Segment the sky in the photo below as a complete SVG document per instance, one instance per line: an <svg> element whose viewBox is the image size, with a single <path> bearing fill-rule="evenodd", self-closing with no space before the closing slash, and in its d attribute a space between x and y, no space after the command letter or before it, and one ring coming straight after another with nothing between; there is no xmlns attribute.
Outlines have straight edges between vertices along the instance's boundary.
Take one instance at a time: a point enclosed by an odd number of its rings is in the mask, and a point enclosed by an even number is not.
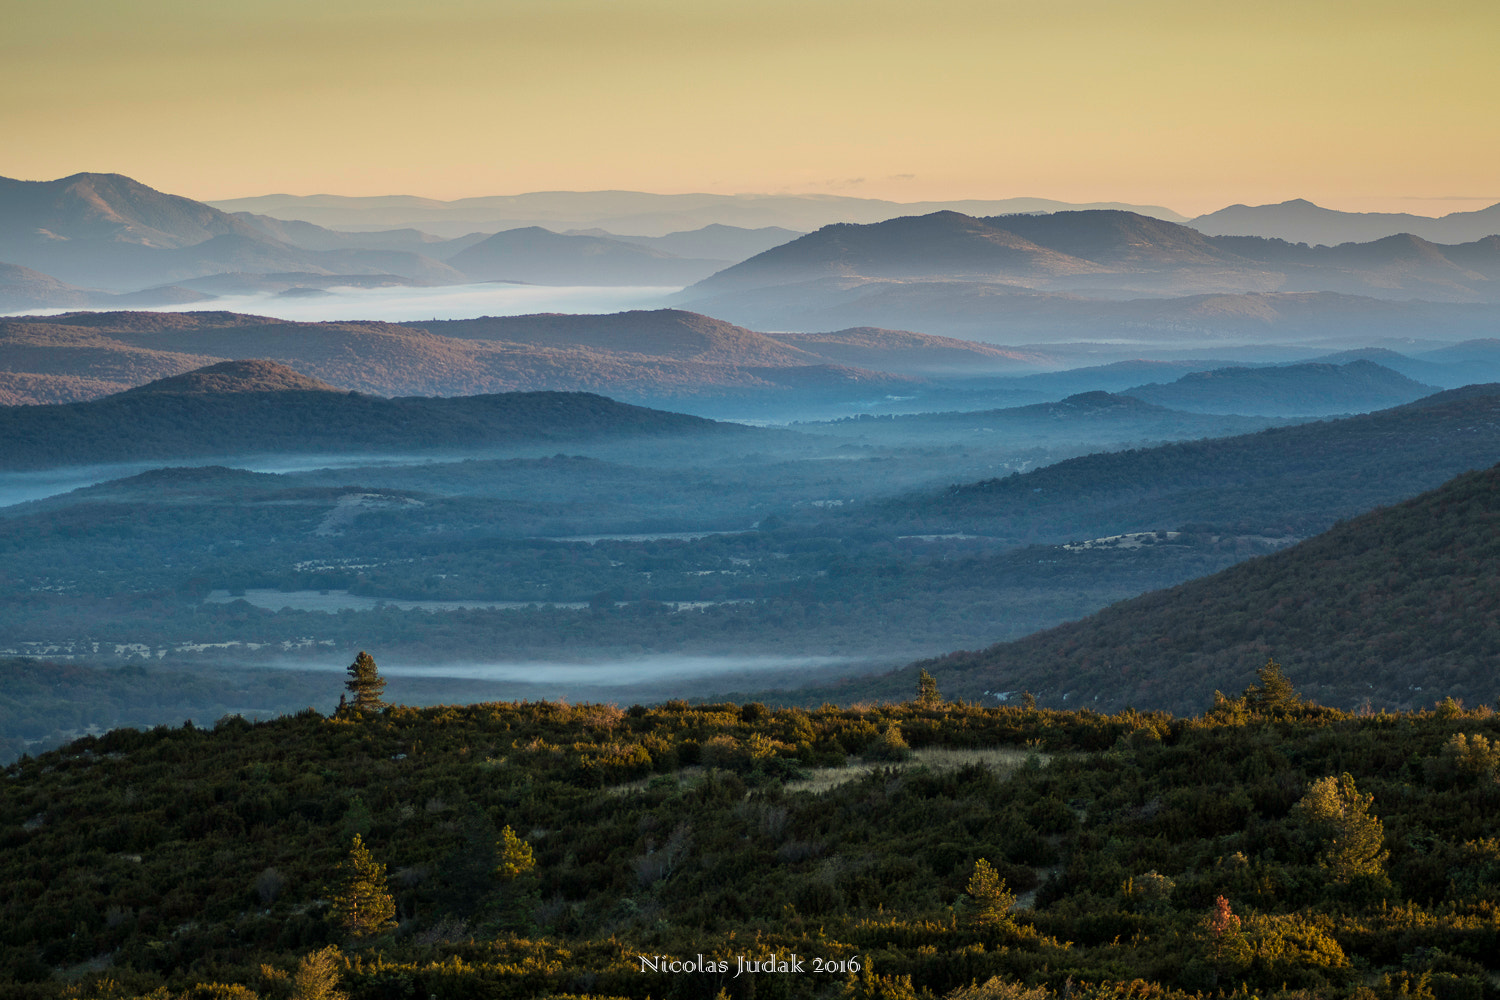
<svg viewBox="0 0 1500 1000"><path fill-rule="evenodd" d="M1301 196L1335 209L1437 215L1500 203L1499 5L1490 0L1260 0L926 0L302 0L0 0L0 176L43 181L82 171L121 172L160 190L205 200L271 194L419 195L439 199L545 190L841 194L903 201L1023 197L1165 205L1190 216L1236 203L1263 204Z"/></svg>

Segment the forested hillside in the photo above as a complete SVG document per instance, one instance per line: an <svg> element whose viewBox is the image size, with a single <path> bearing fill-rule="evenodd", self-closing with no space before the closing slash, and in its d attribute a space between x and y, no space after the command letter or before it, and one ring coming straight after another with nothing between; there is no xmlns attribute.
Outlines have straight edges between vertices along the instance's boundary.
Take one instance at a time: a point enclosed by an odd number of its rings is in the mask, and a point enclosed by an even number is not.
<svg viewBox="0 0 1500 1000"><path fill-rule="evenodd" d="M700 418L633 406L588 393L509 393L453 398L411 397L392 399L338 391L272 362L227 362L96 400L52 406L0 407L0 469L16 470L139 460L171 460L204 456L411 451L446 452L522 442L749 431ZM242 383L247 364L258 364L247 386Z"/></svg>
<svg viewBox="0 0 1500 1000"><path fill-rule="evenodd" d="M1383 706L1420 705L1439 693L1474 700L1496 701L1500 691L1492 666L1500 650L1500 468L1459 476L1440 488L1394 506L1375 510L1283 551L1247 561L1213 575L1114 605L1088 618L979 652L954 654L927 665L955 692L968 697L1029 690L1048 704L1084 704L1110 708L1142 703L1184 710L1232 678L1243 680L1246 662L1273 654L1296 666L1309 690L1328 703L1353 706L1366 699ZM906 682L895 676L869 693L901 687Z"/></svg>
<svg viewBox="0 0 1500 1000"><path fill-rule="evenodd" d="M1 996L245 1000L348 994L352 999L500 997L1117 998L1493 998L1500 957L1498 723L1489 708L1359 716L1307 705L1269 663L1249 690L1194 718L951 704L925 678L916 700L879 708L770 710L756 703L647 708L543 703L382 710L368 682L334 718L311 711L273 721L112 732L11 766L0 789ZM802 969L735 976L741 960L794 959Z"/></svg>

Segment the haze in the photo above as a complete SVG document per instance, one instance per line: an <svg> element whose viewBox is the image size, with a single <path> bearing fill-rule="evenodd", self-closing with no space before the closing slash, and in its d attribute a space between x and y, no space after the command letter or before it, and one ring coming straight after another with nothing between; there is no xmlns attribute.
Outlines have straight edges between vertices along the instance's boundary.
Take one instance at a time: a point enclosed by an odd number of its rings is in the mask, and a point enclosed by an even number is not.
<svg viewBox="0 0 1500 1000"><path fill-rule="evenodd" d="M811 5L772 0L730 5L667 0L365 2L204 4L66 2L7 5L0 83L13 98L0 115L6 134L27 137L0 156L0 175L45 180L84 169L119 171L159 188L206 200L271 193L412 194L443 198L537 190L623 188L656 191L787 191L855 194L903 200L1020 195L1160 203L1192 215L1226 206L1306 197L1335 209L1446 212L1500 201L1492 168L1500 148L1490 108L1500 77L1491 47L1500 33L1500 8L1485 2L1204 4L1175 0L1126 5L1100 0L1047 5L952 0L936 5L840 0Z"/></svg>

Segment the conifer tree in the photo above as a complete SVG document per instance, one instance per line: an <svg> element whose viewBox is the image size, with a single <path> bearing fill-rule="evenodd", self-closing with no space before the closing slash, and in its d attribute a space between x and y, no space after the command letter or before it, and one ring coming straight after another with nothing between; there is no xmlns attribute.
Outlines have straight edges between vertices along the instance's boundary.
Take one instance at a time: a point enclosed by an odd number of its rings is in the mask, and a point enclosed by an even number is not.
<svg viewBox="0 0 1500 1000"><path fill-rule="evenodd" d="M347 671L350 677L345 686L353 696L353 701L347 705L354 711L362 713L378 711L386 706L381 697L387 682L378 675L375 660L367 653L361 650Z"/></svg>
<svg viewBox="0 0 1500 1000"><path fill-rule="evenodd" d="M918 703L925 707L931 707L941 704L942 700L935 678L924 669L919 673L918 696Z"/></svg>
<svg viewBox="0 0 1500 1000"><path fill-rule="evenodd" d="M1383 824L1369 812L1374 795L1359 792L1351 775L1346 772L1338 778L1326 777L1314 782L1306 795L1298 804L1304 816L1327 841L1327 846L1320 856L1319 865L1328 871L1334 882L1343 885L1362 879L1383 879L1383 866L1388 854L1383 845Z"/></svg>
<svg viewBox="0 0 1500 1000"><path fill-rule="evenodd" d="M495 870L495 874L505 880L509 881L534 868L536 863L531 845L517 836L508 824L503 828L501 841L499 845L500 861Z"/></svg>
<svg viewBox="0 0 1500 1000"><path fill-rule="evenodd" d="M977 907L976 919L982 923L997 923L1007 918L1010 910L1015 904L1015 895L1009 888L1006 881L986 859L980 858L975 863L973 872L966 888L967 894Z"/></svg>
<svg viewBox="0 0 1500 1000"><path fill-rule="evenodd" d="M1300 704L1301 700L1291 682L1282 672L1281 665L1269 657L1267 663L1257 670L1258 683L1248 686L1243 695L1246 706L1252 711L1265 712L1284 711Z"/></svg>
<svg viewBox="0 0 1500 1000"><path fill-rule="evenodd" d="M385 865L375 860L357 833L353 838L349 855L341 867L340 878L333 902L333 920L355 938L372 936L396 926L394 901L388 890Z"/></svg>

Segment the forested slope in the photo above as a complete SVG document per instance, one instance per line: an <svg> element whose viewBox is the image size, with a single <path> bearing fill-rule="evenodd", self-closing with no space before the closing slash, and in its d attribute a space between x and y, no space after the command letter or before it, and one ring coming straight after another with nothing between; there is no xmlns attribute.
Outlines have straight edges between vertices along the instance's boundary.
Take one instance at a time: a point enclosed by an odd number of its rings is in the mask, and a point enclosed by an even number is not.
<svg viewBox="0 0 1500 1000"><path fill-rule="evenodd" d="M1227 690L1244 681L1248 664L1271 654L1293 666L1309 690L1328 703L1352 706L1367 698L1379 706L1420 705L1442 695L1493 702L1500 692L1492 664L1500 653L1500 467L1461 475L1438 489L1397 505L1373 511L1283 551L1244 562L1213 575L1117 604L1088 618L980 652L961 653L927 664L953 692L976 698L985 693L1031 691L1048 704L1083 704L1111 708L1131 704L1180 710L1203 702L1217 686ZM905 687L909 680L887 679L887 689Z"/></svg>
<svg viewBox="0 0 1500 1000"><path fill-rule="evenodd" d="M95 463L263 453L353 453L445 451L521 442L731 431L752 433L700 418L623 404L594 394L553 392L509 393L454 398L410 397L392 399L306 387L292 379L287 388L198 391L177 391L173 378L162 388L149 385L97 400L49 406L0 407L0 469L31 469Z"/></svg>

